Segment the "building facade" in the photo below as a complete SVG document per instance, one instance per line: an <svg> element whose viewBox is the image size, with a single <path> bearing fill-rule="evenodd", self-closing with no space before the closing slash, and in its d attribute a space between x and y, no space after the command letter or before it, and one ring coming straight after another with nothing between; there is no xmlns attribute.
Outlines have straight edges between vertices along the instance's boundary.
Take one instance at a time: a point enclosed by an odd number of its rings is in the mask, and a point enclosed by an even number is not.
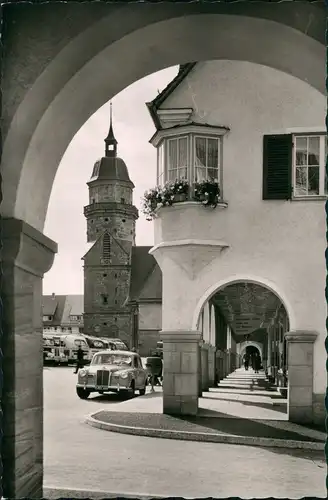
<svg viewBox="0 0 328 500"><path fill-rule="evenodd" d="M151 142L158 151L157 180L160 185L183 178L189 185L189 195L184 202L158 208L155 220L155 243L151 251L163 273L162 333L166 382L164 389L164 413L197 413L199 367L197 350L200 340L214 346L220 338L223 349L237 342L239 353L244 349L245 336L254 335L254 342L259 342L266 364L277 366L277 358L282 359L288 368L288 409L290 421L323 421L325 412L324 397L326 382L324 341L326 309L324 298L325 276L325 219L324 204L327 199L325 110L325 96L303 81L274 69L250 62L228 60L194 63L181 66L178 76L148 105L156 130ZM215 209L195 198L195 187L211 179L219 184L219 194ZM215 308L221 309L227 326L215 324ZM181 361L177 364L177 352L181 352ZM224 343L219 335L226 330ZM229 339L227 324L232 334Z"/></svg>
<svg viewBox="0 0 328 500"><path fill-rule="evenodd" d="M51 295L43 295L42 300L43 328L43 333L59 334L82 333L83 331L83 295L55 295L54 293Z"/></svg>

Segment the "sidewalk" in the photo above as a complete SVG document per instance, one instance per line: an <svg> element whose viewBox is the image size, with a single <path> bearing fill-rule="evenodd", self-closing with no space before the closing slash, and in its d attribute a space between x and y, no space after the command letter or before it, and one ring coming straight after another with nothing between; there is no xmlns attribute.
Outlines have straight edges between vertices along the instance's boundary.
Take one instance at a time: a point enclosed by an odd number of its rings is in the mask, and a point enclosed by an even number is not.
<svg viewBox="0 0 328 500"><path fill-rule="evenodd" d="M199 414L195 417L175 417L162 414L162 389L157 387L155 393L148 392L145 396L133 398L121 404L119 412L113 411L108 407L89 416L86 421L91 426L114 432L118 432L145 436L196 441L220 442L258 446L323 450L326 438L325 433L292 423L287 421L287 401L268 385L264 374L252 374L239 369L224 380L220 382L219 386L203 393L203 397L199 399Z"/></svg>

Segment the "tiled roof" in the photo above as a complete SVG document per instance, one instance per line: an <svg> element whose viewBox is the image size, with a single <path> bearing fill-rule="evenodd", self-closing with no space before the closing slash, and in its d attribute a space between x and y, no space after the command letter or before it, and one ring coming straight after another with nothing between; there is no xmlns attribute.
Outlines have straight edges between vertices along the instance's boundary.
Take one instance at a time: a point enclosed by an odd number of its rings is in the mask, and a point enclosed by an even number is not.
<svg viewBox="0 0 328 500"><path fill-rule="evenodd" d="M150 246L135 246L132 250L132 267L130 289L130 300L138 300L140 292L141 292L147 280L153 271L157 263L153 256L149 254Z"/></svg>
<svg viewBox="0 0 328 500"><path fill-rule="evenodd" d="M57 301L55 296L54 298L51 294L50 296L43 296L42 305L43 315L52 316L54 315L57 305Z"/></svg>
<svg viewBox="0 0 328 500"><path fill-rule="evenodd" d="M81 315L83 314L84 306L84 296L82 295L68 295L67 297L67 301L69 302L71 306L70 315Z"/></svg>
<svg viewBox="0 0 328 500"><path fill-rule="evenodd" d="M146 280L143 287L140 289L139 296L139 300L142 301L157 302L162 303L162 273L160 268L157 263L156 263L151 273Z"/></svg>
<svg viewBox="0 0 328 500"><path fill-rule="evenodd" d="M51 321L45 321L44 324L48 326L60 326L62 321L65 305L66 299L66 295L56 295L54 298L50 295L46 296L43 296L43 315L51 315L50 313L46 312L45 304L49 304L50 303L50 299L54 301L56 305L53 315L53 320Z"/></svg>
<svg viewBox="0 0 328 500"><path fill-rule="evenodd" d="M157 129L160 129L161 127L157 114L157 111L163 103L186 77L194 67L197 64L194 62L180 65L178 73L174 79L157 95L153 101L146 103L147 106L155 125Z"/></svg>
<svg viewBox="0 0 328 500"><path fill-rule="evenodd" d="M83 295L55 295L55 298L51 295L45 295L42 302L43 306L43 316L53 316L53 319L50 321L44 321L44 326L59 326L63 324L70 323L69 315L83 315L84 304L83 303Z"/></svg>

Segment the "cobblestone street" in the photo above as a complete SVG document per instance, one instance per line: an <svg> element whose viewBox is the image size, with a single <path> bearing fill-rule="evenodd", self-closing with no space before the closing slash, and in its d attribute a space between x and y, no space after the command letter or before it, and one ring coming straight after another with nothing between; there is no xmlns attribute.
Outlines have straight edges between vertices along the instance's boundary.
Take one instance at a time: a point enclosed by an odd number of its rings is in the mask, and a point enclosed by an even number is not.
<svg viewBox="0 0 328 500"><path fill-rule="evenodd" d="M85 416L108 407L119 412L122 401L115 395L90 397L87 401L79 400L75 393L76 376L72 374L73 368L44 368L44 437L45 467L44 486L49 487L108 491L110 493L140 494L168 496L202 497L209 496L220 497L237 496L245 498L260 497L278 497L299 498L304 496L325 497L326 464L322 453L303 450L287 450L213 443L185 442L112 433L93 428L84 423Z"/></svg>

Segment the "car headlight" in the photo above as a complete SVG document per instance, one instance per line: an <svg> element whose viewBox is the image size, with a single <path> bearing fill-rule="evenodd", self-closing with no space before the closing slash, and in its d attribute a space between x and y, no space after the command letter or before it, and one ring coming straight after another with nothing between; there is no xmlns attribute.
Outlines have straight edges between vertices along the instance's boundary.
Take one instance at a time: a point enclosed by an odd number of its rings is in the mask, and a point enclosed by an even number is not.
<svg viewBox="0 0 328 500"><path fill-rule="evenodd" d="M129 372L121 372L118 374L120 378L124 379L128 378L129 374Z"/></svg>
<svg viewBox="0 0 328 500"><path fill-rule="evenodd" d="M88 372L86 371L88 370L82 369L79 371L79 376L84 377L86 377Z"/></svg>

